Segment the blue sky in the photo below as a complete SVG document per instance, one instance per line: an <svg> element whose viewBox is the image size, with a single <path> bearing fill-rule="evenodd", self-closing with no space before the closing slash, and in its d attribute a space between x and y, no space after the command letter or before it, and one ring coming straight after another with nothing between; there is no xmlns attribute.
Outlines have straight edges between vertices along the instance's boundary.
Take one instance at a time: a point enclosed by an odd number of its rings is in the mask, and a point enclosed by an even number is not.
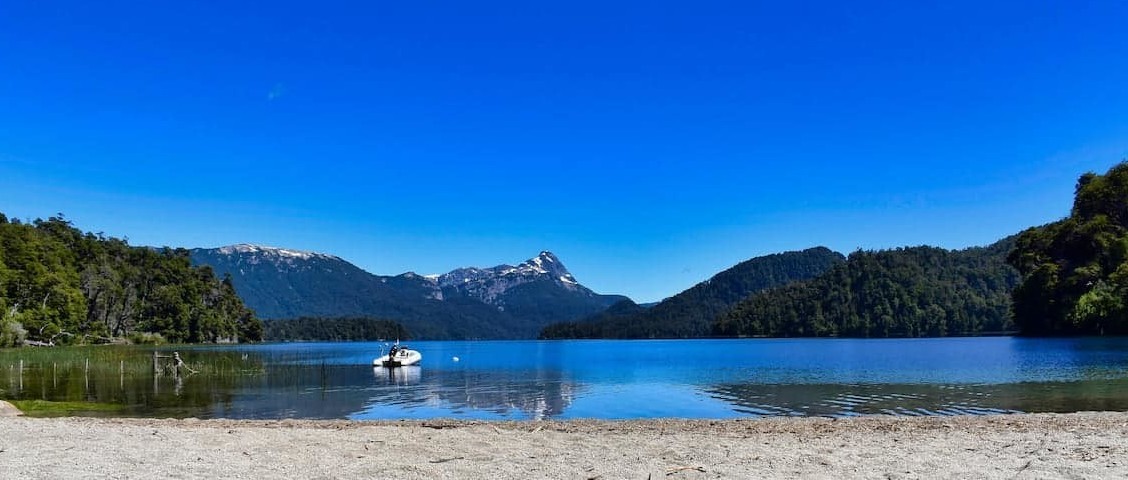
<svg viewBox="0 0 1128 480"><path fill-rule="evenodd" d="M842 252L925 244L956 248L979 245L1067 215L1076 176L1088 170L1102 172L1128 155L1128 2L487 2L15 2L0 4L0 212L23 219L64 213L81 229L128 237L132 245L215 246L246 242L333 253L377 274L440 273L458 267L516 263L547 249L556 253L582 283L602 293L623 293L639 301L659 301L751 256L823 245Z"/></svg>

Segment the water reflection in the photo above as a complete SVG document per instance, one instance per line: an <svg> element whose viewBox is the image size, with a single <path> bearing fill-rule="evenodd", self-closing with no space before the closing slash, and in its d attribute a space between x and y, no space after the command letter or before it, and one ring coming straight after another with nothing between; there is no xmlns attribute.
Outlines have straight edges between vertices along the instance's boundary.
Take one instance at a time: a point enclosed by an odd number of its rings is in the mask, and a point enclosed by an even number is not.
<svg viewBox="0 0 1128 480"><path fill-rule="evenodd" d="M819 384L794 385L764 384L722 385L705 390L714 398L732 404L735 411L754 416L812 416L843 417L878 414L905 416L936 415L972 415L1029 412L1128 411L1128 378L1066 382L934 385L928 384L883 384L861 385Z"/></svg>
<svg viewBox="0 0 1128 480"><path fill-rule="evenodd" d="M710 394L723 401L731 403L738 412L756 416L814 416L843 417L878 414L919 416L924 415L941 415L1010 413L1016 410L1000 407L992 403L990 388L980 385L855 385L809 384L805 385L724 385L709 389Z"/></svg>
<svg viewBox="0 0 1128 480"><path fill-rule="evenodd" d="M121 371L116 366L111 369L33 365L29 364L19 373L13 371L13 379L8 388L0 388L0 398L31 400L86 402L93 404L111 404L119 407L111 411L68 411L59 414L134 416L172 416L176 417L195 416L214 405L233 401L233 392L239 389L239 379L229 376L190 376L178 377L154 375L150 372L139 373Z"/></svg>
<svg viewBox="0 0 1128 480"><path fill-rule="evenodd" d="M437 418L495 419L704 417L709 418L772 416L939 415L1096 410L1128 410L1128 339L978 339L826 340L795 339L747 340L524 342L416 342L414 347L425 353L422 365L389 369L371 367L371 359L380 350L376 344L294 344L176 348L202 373L182 376L154 375L143 358L130 370L130 355L152 356L152 348L74 350L70 364L21 362L22 351L0 353L0 398L107 403L122 407L108 414L134 416L271 419L276 418L372 419ZM692 356L701 360L693 363L675 360ZM113 361L96 359L100 354L112 354ZM81 361L94 355L89 368Z"/></svg>
<svg viewBox="0 0 1128 480"><path fill-rule="evenodd" d="M398 385L400 386L418 384L421 379L421 367L417 366L404 366L395 368L373 367L373 372L378 385L383 382L389 385Z"/></svg>
<svg viewBox="0 0 1128 480"><path fill-rule="evenodd" d="M582 388L577 384L567 381L560 371L542 371L530 372L514 371L490 372L471 370L437 370L419 369L402 373L395 369L383 372L376 368L377 384L370 389L371 394L364 407L348 417L356 419L448 417L453 418L494 418L541 419L559 416L565 411Z"/></svg>

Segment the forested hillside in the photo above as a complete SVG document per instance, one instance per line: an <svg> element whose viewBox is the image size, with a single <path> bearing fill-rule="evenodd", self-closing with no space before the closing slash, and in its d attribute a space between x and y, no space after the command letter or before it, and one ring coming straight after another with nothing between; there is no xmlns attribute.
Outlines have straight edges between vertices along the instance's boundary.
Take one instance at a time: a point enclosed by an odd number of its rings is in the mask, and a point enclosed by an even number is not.
<svg viewBox="0 0 1128 480"><path fill-rule="evenodd" d="M1005 260L1015 242L1013 236L987 247L953 251L932 247L918 247L879 251L859 251L850 255L846 261L813 280L789 285L753 296L719 317L713 326L713 334L725 336L806 336L907 337L964 335L1009 332L1015 328L1010 319L1010 294L1018 282L1018 274Z"/></svg>
<svg viewBox="0 0 1128 480"><path fill-rule="evenodd" d="M364 317L319 318L315 317L302 317L288 320L266 320L264 324L265 330L264 339L268 341L357 341L402 340L410 339L409 333L400 323Z"/></svg>
<svg viewBox="0 0 1128 480"><path fill-rule="evenodd" d="M262 324L237 296L230 281L217 279L210 268L195 268L190 265L188 250L132 247L123 240L79 231L61 216L25 223L0 215L0 346L20 345L26 341L53 344L98 343L121 340L187 342L256 341L262 337Z"/></svg>
<svg viewBox="0 0 1128 480"><path fill-rule="evenodd" d="M627 299L613 305L606 310L581 321L558 323L547 326L540 333L539 339L590 339L609 338L608 330L614 326L624 324L641 315L647 309Z"/></svg>
<svg viewBox="0 0 1128 480"><path fill-rule="evenodd" d="M581 318L602 310L625 297L597 294L578 283L555 255L545 252L516 266L502 265L490 268L462 268L443 275L428 277L410 273L393 276L374 275L334 255L257 245L241 244L218 248L190 250L193 262L230 276L242 299L264 319L323 318L379 318L400 322L418 339L533 338L546 324Z"/></svg>
<svg viewBox="0 0 1128 480"><path fill-rule="evenodd" d="M754 258L738 264L691 288L665 300L651 308L632 314L623 314L624 306L620 304L618 313L602 315L574 324L551 325L542 330L541 338L687 338L708 336L714 319L741 300L759 291L815 277L843 261L843 256L824 247L818 247L801 251L780 253Z"/></svg>
<svg viewBox="0 0 1128 480"><path fill-rule="evenodd" d="M1015 320L1024 335L1085 335L1128 334L1128 162L1121 162L1103 175L1085 173L1078 181L1071 215L1063 220L1024 231L1018 238L1016 247L1009 260L1023 275L1023 281L1014 293L1014 308Z"/></svg>

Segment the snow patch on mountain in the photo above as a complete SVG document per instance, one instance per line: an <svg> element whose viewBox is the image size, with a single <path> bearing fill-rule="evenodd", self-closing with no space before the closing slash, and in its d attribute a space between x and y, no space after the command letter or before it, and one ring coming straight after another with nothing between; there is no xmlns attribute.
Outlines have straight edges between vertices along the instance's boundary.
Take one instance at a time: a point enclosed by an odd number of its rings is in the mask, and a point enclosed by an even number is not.
<svg viewBox="0 0 1128 480"><path fill-rule="evenodd" d="M240 254L260 254L288 258L307 260L318 257L323 258L335 259L340 260L336 256L314 252L288 249L252 244L238 244L221 247L217 249L218 253L227 255Z"/></svg>
<svg viewBox="0 0 1128 480"><path fill-rule="evenodd" d="M240 262L251 265L266 264L272 264L280 267L285 266L302 269L309 268L309 260L325 260L342 261L339 257L321 253L273 247L253 244L237 244L216 248L215 253L222 255L226 255L240 258Z"/></svg>
<svg viewBox="0 0 1128 480"><path fill-rule="evenodd" d="M550 282L565 290L590 295L595 295L580 284L553 253L543 250L537 256L516 265L503 264L490 268L469 267L456 269L442 275L420 275L413 272L407 272L396 277L380 277L379 282L388 285L389 279L398 278L422 288L421 292L424 298L441 301L458 296L467 296L497 307L503 306L505 294L513 288L534 282ZM221 247L213 250L216 254L229 256L233 269L241 273L264 266L271 266L282 272L317 271L331 273L343 260L336 256L313 252L245 243Z"/></svg>
<svg viewBox="0 0 1128 480"><path fill-rule="evenodd" d="M568 271L555 255L547 251L543 251L539 255L516 266L505 264L489 268L460 268L436 277L433 281L441 288L452 288L488 304L497 305L499 297L512 288L536 281L551 281L568 290L575 291L583 288Z"/></svg>

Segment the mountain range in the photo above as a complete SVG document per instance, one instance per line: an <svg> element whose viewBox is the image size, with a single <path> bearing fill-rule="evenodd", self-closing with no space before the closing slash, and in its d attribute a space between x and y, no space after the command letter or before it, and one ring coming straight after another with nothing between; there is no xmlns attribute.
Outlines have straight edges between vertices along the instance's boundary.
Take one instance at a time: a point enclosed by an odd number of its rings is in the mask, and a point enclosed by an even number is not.
<svg viewBox="0 0 1128 480"><path fill-rule="evenodd" d="M607 310L577 322L565 322L548 326L540 334L540 338L692 338L710 335L714 319L750 296L766 290L817 277L845 260L844 256L825 247L817 247L799 251L786 252L753 258L737 264L690 288L648 308L624 301Z"/></svg>
<svg viewBox="0 0 1128 480"><path fill-rule="evenodd" d="M593 314L628 298L617 295L600 295L581 285L554 254L546 251L518 265L503 265L487 268L468 267L456 269L446 274L425 276L410 272L394 276L374 275L334 255L247 244L190 250L192 263L210 266L220 277L228 275L245 304L266 320L305 317L373 317L401 322L415 338L452 339L492 338L531 338L547 324L580 318Z"/></svg>
<svg viewBox="0 0 1128 480"><path fill-rule="evenodd" d="M1057 335L1128 333L1128 234L1128 161L1101 175L1088 172L1079 178L1071 217L1010 236L988 246L954 250L923 246L851 253L848 258L823 247L751 258L657 304L640 306L624 296L598 294L580 284L555 255L545 252L517 265L460 268L441 275L373 275L334 255L245 244L209 249L132 247L124 240L81 231L60 216L25 222L0 215L0 304L6 312L0 319L0 346L106 341L177 342L259 341L265 332L282 332L267 340L363 340L390 336L433 339L540 338L669 338L767 336L903 337L994 334ZM264 325L248 306L270 322Z"/></svg>
<svg viewBox="0 0 1128 480"><path fill-rule="evenodd" d="M846 257L821 247L754 258L735 266L647 310L626 300L584 320L548 325L539 338L672 338L761 336L778 337L817 336L874 337L903 337L1002 334L1016 331L1010 315L1011 294L1021 280L1017 270L1007 264L1007 254L1014 249L1015 237L1008 237L988 246L954 250L923 246L874 251L857 251Z"/></svg>
<svg viewBox="0 0 1128 480"><path fill-rule="evenodd" d="M351 338L365 333L357 330L363 318L396 322L382 325L382 331L395 331L402 326L411 338L437 339L594 338L696 338L710 336L780 335L785 336L884 336L963 335L1007 331L1009 297L1018 276L1004 261L1014 242L1010 237L988 247L954 251L925 247L873 252L855 252L848 258L825 247L760 256L740 263L653 306L641 306L624 296L598 294L580 284L555 255L547 251L516 265L459 268L440 275L420 275L410 272L394 276L373 275L338 257L325 254L245 244L189 251L193 264L210 266L220 277L227 276L244 303L266 321L266 332L290 332L302 339L320 339L317 319L353 317L332 329ZM301 319L288 327L277 322Z"/></svg>

